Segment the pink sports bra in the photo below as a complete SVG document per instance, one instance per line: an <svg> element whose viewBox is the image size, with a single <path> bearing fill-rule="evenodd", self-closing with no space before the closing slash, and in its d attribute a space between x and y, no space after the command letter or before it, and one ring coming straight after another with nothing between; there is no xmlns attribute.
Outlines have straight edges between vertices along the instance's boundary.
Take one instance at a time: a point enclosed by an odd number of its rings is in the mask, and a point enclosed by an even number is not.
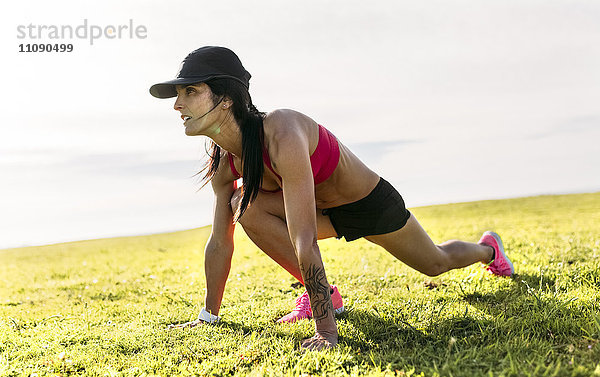
<svg viewBox="0 0 600 377"><path fill-rule="evenodd" d="M323 126L319 125L319 138L317 146L310 158L311 166L315 185L323 182L331 176L338 164L340 155L338 142L335 136ZM267 167L273 172L281 183L282 177L276 173L273 168L267 150L263 147L263 160ZM233 156L228 152L228 157L232 173L236 179L242 178L234 165ZM260 189L261 191L268 192L279 192L281 188L272 191Z"/></svg>

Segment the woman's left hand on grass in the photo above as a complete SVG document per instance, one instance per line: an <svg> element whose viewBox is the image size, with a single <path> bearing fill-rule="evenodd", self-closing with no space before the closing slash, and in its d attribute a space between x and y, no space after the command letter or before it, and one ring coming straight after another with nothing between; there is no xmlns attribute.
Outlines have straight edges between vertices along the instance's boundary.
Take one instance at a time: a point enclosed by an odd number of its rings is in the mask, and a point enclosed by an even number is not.
<svg viewBox="0 0 600 377"><path fill-rule="evenodd" d="M206 322L202 320L198 319L195 320L180 324L170 324L168 327L169 330L173 329L190 328L200 325L206 324Z"/></svg>

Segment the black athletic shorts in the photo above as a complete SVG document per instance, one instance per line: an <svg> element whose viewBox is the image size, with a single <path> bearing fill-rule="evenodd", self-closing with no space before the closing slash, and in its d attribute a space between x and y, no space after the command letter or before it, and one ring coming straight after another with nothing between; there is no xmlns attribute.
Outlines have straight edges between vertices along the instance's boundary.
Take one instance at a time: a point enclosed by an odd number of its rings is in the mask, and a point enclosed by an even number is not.
<svg viewBox="0 0 600 377"><path fill-rule="evenodd" d="M401 196L391 184L382 178L380 180L375 188L365 197L355 202L335 207L322 210L322 214L329 216L332 224L338 235L338 239L344 237L346 241L352 241L365 236L383 234L392 232L401 228L405 225L411 215L409 211L405 208L405 204Z"/></svg>

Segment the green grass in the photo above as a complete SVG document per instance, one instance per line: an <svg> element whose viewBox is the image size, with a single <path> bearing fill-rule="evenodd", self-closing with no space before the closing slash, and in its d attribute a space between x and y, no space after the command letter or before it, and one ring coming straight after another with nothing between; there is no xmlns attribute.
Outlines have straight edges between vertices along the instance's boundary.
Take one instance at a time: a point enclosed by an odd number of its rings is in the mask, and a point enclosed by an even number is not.
<svg viewBox="0 0 600 377"><path fill-rule="evenodd" d="M147 236L96 240L17 249L0 250L0 376L33 375L269 375L530 376L600 376L600 232L600 193L575 195L551 196L445 205L411 209L436 243L453 238L477 241L483 231L492 229L500 233L518 274L511 279L489 276L477 265L430 278L408 268L381 249L363 240L350 243L334 240L319 242L329 280L339 286L348 311L338 318L340 345L324 353L299 351L300 340L313 335L313 323L307 320L291 325L278 325L274 321L289 310L300 290L292 287L293 279L253 245L239 229L236 235L236 251L221 313L223 320L219 325L172 331L165 330L168 324L192 319L199 311L204 293L203 250L210 228Z"/></svg>

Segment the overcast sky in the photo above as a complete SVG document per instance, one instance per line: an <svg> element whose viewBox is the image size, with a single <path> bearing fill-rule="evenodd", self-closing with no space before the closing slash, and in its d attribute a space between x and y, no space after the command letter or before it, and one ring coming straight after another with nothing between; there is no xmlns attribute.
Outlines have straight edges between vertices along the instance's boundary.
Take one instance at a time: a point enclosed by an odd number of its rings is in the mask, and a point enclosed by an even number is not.
<svg viewBox="0 0 600 377"><path fill-rule="evenodd" d="M262 111L288 107L305 113L327 127L373 169L396 186L409 206L543 194L599 191L600 187L600 31L600 3L596 1L378 1L186 1L35 1L5 4L1 19L3 85L0 149L0 248L121 235L142 234L192 228L211 223L212 193L209 187L201 190L195 175L204 157L205 138L185 136L181 120L172 107L174 99L158 100L147 93L150 84L173 78L182 59L192 50L205 45L221 45L234 49L252 76L250 89L255 103ZM145 38L99 38L91 45L89 39L18 38L18 26L62 26L80 27L85 21L87 28L132 25L146 28ZM32 53L19 52L19 43L73 43L73 52Z"/></svg>

